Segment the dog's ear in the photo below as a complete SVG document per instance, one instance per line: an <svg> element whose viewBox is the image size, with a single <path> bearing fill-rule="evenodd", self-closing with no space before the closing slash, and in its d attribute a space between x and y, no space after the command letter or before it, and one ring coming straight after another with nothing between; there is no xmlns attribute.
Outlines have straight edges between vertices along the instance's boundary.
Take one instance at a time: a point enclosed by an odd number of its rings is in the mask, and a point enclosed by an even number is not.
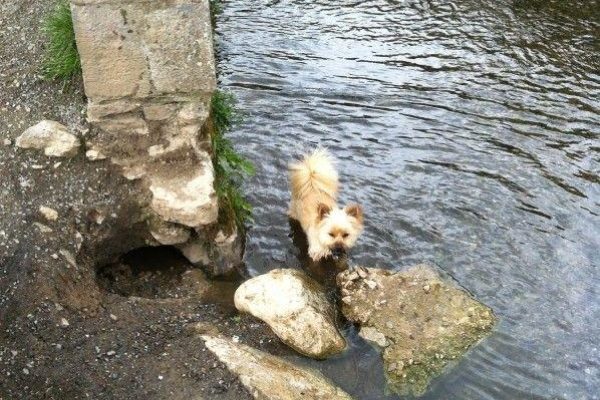
<svg viewBox="0 0 600 400"><path fill-rule="evenodd" d="M317 221L322 221L325 217L325 216L331 212L331 207L325 204L321 203L319 203L317 207Z"/></svg>
<svg viewBox="0 0 600 400"><path fill-rule="evenodd" d="M347 205L344 209L345 213L354 218L360 223L364 222L363 221L363 210L361 206L357 204L353 204L351 205Z"/></svg>

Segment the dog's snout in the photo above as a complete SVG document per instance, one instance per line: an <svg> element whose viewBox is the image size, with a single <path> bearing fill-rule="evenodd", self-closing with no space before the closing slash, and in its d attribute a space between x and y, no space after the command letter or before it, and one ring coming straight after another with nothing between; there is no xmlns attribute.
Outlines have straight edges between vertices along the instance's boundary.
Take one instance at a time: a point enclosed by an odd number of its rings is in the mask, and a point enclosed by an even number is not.
<svg viewBox="0 0 600 400"><path fill-rule="evenodd" d="M345 253L345 249L343 245L339 244L336 244L331 250L334 257L340 257Z"/></svg>

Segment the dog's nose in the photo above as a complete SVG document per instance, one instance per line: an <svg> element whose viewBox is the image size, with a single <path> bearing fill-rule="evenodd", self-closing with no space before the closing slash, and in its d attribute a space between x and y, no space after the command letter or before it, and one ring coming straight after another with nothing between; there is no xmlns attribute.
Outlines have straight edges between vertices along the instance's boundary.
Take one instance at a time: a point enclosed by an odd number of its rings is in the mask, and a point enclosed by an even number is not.
<svg viewBox="0 0 600 400"><path fill-rule="evenodd" d="M343 245L337 245L331 249L332 253L332 254L335 258L339 258L340 257L345 253L345 249Z"/></svg>

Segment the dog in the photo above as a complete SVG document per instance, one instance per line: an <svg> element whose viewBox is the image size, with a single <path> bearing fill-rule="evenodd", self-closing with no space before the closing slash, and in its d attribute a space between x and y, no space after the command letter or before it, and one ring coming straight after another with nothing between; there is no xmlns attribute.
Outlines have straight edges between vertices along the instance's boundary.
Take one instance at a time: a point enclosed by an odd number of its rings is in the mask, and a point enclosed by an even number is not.
<svg viewBox="0 0 600 400"><path fill-rule="evenodd" d="M289 174L291 194L289 217L299 222L307 237L308 245L308 255L315 262L331 256L336 259L344 255L356 242L363 229L363 211L361 205L353 204L340 208L335 204L339 186L338 175L332 158L325 149L317 149L310 154L305 155L302 160L289 164Z"/></svg>

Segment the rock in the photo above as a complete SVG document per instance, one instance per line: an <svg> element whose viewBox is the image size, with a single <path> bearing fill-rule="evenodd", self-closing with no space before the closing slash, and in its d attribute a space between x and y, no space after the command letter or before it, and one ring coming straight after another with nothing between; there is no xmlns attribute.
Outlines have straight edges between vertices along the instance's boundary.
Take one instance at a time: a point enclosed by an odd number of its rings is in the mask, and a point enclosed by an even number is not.
<svg viewBox="0 0 600 400"><path fill-rule="evenodd" d="M211 160L207 155L204 163L194 173L162 174L151 178L150 190L153 194L151 208L165 220L191 227L210 224L216 222L218 214L218 206L216 194L213 185L214 178Z"/></svg>
<svg viewBox="0 0 600 400"><path fill-rule="evenodd" d="M55 157L71 157L77 154L80 144L79 140L75 135L71 134L65 126L57 122L48 120L44 120L24 131L23 134L16 139L16 146L25 149L33 149L44 150L45 155Z"/></svg>
<svg viewBox="0 0 600 400"><path fill-rule="evenodd" d="M163 245L173 245L187 242L191 234L190 229L181 225L167 222L156 218L153 223L149 224L151 234L156 241Z"/></svg>
<svg viewBox="0 0 600 400"><path fill-rule="evenodd" d="M371 343L375 344L380 347L383 348L389 344L384 334L380 332L375 328L367 326L360 328L359 334L362 338Z"/></svg>
<svg viewBox="0 0 600 400"><path fill-rule="evenodd" d="M34 222L33 224L42 234L52 233L53 231L51 228L46 225L36 222Z"/></svg>
<svg viewBox="0 0 600 400"><path fill-rule="evenodd" d="M42 206L39 209L40 214L48 221L56 221L58 218L58 212L50 207Z"/></svg>
<svg viewBox="0 0 600 400"><path fill-rule="evenodd" d="M107 157L99 151L95 149L90 149L86 151L86 156L88 160L93 161L97 161L106 159Z"/></svg>
<svg viewBox="0 0 600 400"><path fill-rule="evenodd" d="M306 399L321 400L335 400L340 399L351 400L350 396L341 389L335 386L319 372L305 367L297 366L285 360L230 340L215 336L203 335L202 337L208 349L216 355L221 362L225 363L229 370L238 375L242 383L253 395L255 399L290 400L302 400Z"/></svg>
<svg viewBox="0 0 600 400"><path fill-rule="evenodd" d="M345 349L346 343L335 325L335 311L325 296L324 289L316 282L297 269L275 269L266 274L250 279L240 286L235 293L234 299L236 308L241 311L249 313L267 323L282 341L304 355L320 359L339 353Z"/></svg>
<svg viewBox="0 0 600 400"><path fill-rule="evenodd" d="M367 268L357 281L354 271L344 271L337 276L337 285L349 293L342 301L342 311L347 319L361 325L360 336L384 348L382 355L387 378L391 389L402 395L420 395L424 393L431 379L440 374L451 360L461 357L468 349L490 333L496 321L494 314L489 308L473 299L467 292L444 280L431 268L425 265L418 265L397 273L381 269Z"/></svg>

